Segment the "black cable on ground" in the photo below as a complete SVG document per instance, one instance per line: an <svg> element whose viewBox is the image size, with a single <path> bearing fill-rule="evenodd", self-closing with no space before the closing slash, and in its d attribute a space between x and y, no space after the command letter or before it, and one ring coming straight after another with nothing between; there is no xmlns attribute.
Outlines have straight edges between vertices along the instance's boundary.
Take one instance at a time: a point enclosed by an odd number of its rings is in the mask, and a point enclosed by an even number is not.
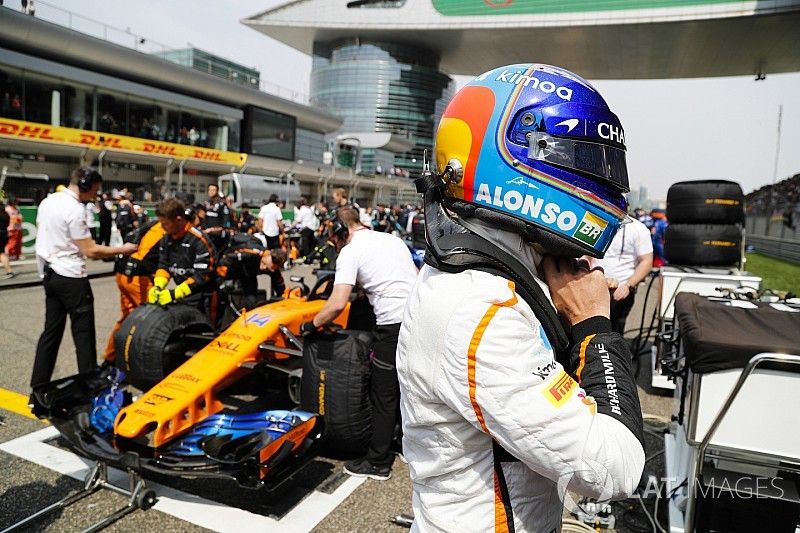
<svg viewBox="0 0 800 533"><path fill-rule="evenodd" d="M631 342L631 350L633 358L634 372L634 376L638 378L641 368L640 358L652 331L655 321L658 316L658 306L655 307L650 324L647 329L646 335L643 335L645 328L644 326L647 306L653 284L658 277L659 270L652 270L650 274L650 280L648 283L642 308L640 323L638 330L638 334Z"/></svg>
<svg viewBox="0 0 800 533"><path fill-rule="evenodd" d="M637 341L635 346L636 350L634 353L637 356L641 355L641 352L644 345L649 338L654 324L659 312L658 305L654 309L650 324L647 331L647 333L643 338L640 331L639 337L635 340ZM654 271L651 275L651 278L648 284L648 288L645 294L645 300L643 304L642 315L640 323L640 329L644 329L644 323L646 312L646 307L653 284L658 277L658 271Z"/></svg>

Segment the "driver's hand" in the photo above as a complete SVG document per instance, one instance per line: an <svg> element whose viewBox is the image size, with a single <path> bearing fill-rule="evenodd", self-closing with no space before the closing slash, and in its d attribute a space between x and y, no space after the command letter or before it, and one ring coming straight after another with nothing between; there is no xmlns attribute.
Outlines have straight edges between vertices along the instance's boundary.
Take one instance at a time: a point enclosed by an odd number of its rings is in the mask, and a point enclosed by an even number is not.
<svg viewBox="0 0 800 533"><path fill-rule="evenodd" d="M598 267L591 268L588 258L577 259L579 260L546 256L542 263L545 280L549 288L554 305L561 316L571 325L575 325L589 318L600 316L610 318L610 298L609 289L602 269Z"/></svg>

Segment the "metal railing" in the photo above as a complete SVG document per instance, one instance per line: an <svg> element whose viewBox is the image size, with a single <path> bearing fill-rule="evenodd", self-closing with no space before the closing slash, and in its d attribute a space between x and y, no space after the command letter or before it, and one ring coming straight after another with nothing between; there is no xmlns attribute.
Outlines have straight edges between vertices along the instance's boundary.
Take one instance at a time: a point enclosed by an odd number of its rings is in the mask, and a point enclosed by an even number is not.
<svg viewBox="0 0 800 533"><path fill-rule="evenodd" d="M752 235L748 234L746 237L746 244L753 247L756 252L769 256L794 262L800 263L800 241L790 240L772 237Z"/></svg>
<svg viewBox="0 0 800 533"><path fill-rule="evenodd" d="M129 48L139 52L160 57L167 60L182 64L164 55L183 48L165 44L145 36L133 32L130 28L122 29L68 10L41 0L35 0L35 17L105 41ZM310 96L304 92L281 86L261 78L258 85L258 90L306 105L311 105ZM213 72L202 70L216 76L229 80L233 83L242 84L238 81L234 81L234 70L222 64L216 63L213 70L220 69L223 73ZM22 10L20 0L12 1L5 0L4 8ZM186 48L197 48L190 43L187 43Z"/></svg>

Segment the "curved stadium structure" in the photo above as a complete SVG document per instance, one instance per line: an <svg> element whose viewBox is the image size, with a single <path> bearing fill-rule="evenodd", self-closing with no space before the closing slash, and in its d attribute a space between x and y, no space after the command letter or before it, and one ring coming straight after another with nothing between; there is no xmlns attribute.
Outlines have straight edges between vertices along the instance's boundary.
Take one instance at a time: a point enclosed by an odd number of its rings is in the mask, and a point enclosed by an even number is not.
<svg viewBox="0 0 800 533"><path fill-rule="evenodd" d="M340 132L369 131L411 132L417 145L412 152L397 156L397 165L417 170L420 151L430 145L430 135L442 106L451 95L447 74L477 75L501 64L537 62L559 65L590 79L651 79L726 76L800 71L800 0L551 0L292 0L245 19L243 23L302 52L313 55L312 97L345 120Z"/></svg>

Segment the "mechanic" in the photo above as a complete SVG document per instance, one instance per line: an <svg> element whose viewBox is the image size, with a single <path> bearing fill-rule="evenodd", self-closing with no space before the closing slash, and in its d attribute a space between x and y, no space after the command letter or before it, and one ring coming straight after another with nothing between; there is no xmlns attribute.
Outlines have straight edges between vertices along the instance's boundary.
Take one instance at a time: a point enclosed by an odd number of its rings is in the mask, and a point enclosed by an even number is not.
<svg viewBox="0 0 800 533"><path fill-rule="evenodd" d="M346 189L339 187L333 189L331 194L332 206L329 212L329 219L331 220L335 219L336 212L339 208L346 207L352 207L358 210L360 206L357 203L349 201Z"/></svg>
<svg viewBox="0 0 800 533"><path fill-rule="evenodd" d="M12 279L16 274L9 265L9 254L6 254L6 247L9 240L9 233L8 229L11 224L10 220L11 218L7 212L4 202L0 198L0 265L4 268L5 272L4 279Z"/></svg>
<svg viewBox="0 0 800 533"><path fill-rule="evenodd" d="M69 186L45 198L39 206L37 216L36 254L39 274L43 279L45 294L45 320L44 329L38 341L30 384L32 388L50 381L65 328L67 314L70 318L71 332L75 346L79 372L89 371L97 365L96 338L92 289L87 276L86 258L98 259L119 254L127 255L137 251L137 246L131 242L113 247L97 244L91 237L86 221L84 202L93 201L102 182L102 177L94 168L80 167L71 173Z"/></svg>
<svg viewBox="0 0 800 533"><path fill-rule="evenodd" d="M417 278L417 270L413 263L407 247L401 239L392 235L373 231L361 224L358 211L351 207L340 207L337 211L337 219L332 228L332 237L341 248L336 264L336 270L332 292L326 303L313 320L302 325L302 333L309 333L330 324L344 309L356 283L363 289L373 307L376 318L374 352L370 376L370 398L372 406L373 431L366 456L346 463L343 470L350 475L381 480L390 479L394 455L390 450L397 420L399 395L395 359L397 339L406 299Z"/></svg>
<svg viewBox="0 0 800 533"><path fill-rule="evenodd" d="M133 196L129 192L121 195L116 207L116 214L114 222L122 238L124 239L126 235L135 229L136 225L136 218L134 212L134 208L132 200Z"/></svg>
<svg viewBox="0 0 800 533"><path fill-rule="evenodd" d="M664 240L665 232L669 224L664 209L653 209L651 213L652 224L651 233L651 240L653 244L653 248L654 256L653 263L655 267L661 267L668 264L664 251Z"/></svg>
<svg viewBox="0 0 800 533"><path fill-rule="evenodd" d="M112 221L113 223L112 214L113 204L108 193L102 193L99 204L99 228L98 241L100 244L109 245L111 239Z"/></svg>
<svg viewBox="0 0 800 533"><path fill-rule="evenodd" d="M220 250L224 248L227 240L230 235L233 224L230 207L226 204L225 198L220 195L218 186L215 184L208 185L208 198L203 204L204 217L202 218L200 227L207 236L216 249Z"/></svg>
<svg viewBox="0 0 800 533"><path fill-rule="evenodd" d="M338 255L338 251L334 242L329 233L326 234L322 243L317 245L310 253L302 258L302 262L305 264L309 264L319 260L319 270L335 270L336 260Z"/></svg>
<svg viewBox="0 0 800 533"><path fill-rule="evenodd" d="M307 256L313 251L317 244L315 236L315 232L319 227L320 223L313 210L308 204L308 199L305 197L300 197L298 201L297 208L295 214L295 222L300 232L300 255Z"/></svg>
<svg viewBox="0 0 800 533"><path fill-rule="evenodd" d="M271 250L264 248L260 240L254 236L240 233L232 235L231 241L227 249L220 255L217 273L221 280L228 281L239 280L244 296L244 306L248 311L256 306L258 299L258 274L267 274L270 279L270 292L272 298L281 298L285 290L285 284L282 274L282 268L286 260L286 252L279 247Z"/></svg>
<svg viewBox="0 0 800 533"><path fill-rule="evenodd" d="M351 203L348 199L346 189L340 187L333 189L331 195L332 204L329 210L324 204L320 203L321 207L318 211L318 219L320 222L316 235L316 244L314 248L303 257L303 262L308 263L320 259L320 268L330 270L335 269L335 262L338 252L335 245L331 244L331 229L336 220L337 209L344 207L351 207L359 211L360 207L354 202Z"/></svg>
<svg viewBox="0 0 800 533"><path fill-rule="evenodd" d="M610 329L609 294L602 271L583 256L601 257L625 215L627 184L623 128L600 95L584 80L570 72L545 64L503 66L480 76L461 89L446 108L435 136L437 175L425 169L416 186L424 194L427 237L426 263L409 298L399 336L397 362L401 393L404 456L408 461L413 484L414 531L560 531L564 489L599 499L627 497L638 485L644 463L642 419L627 343Z"/></svg>
<svg viewBox="0 0 800 533"><path fill-rule="evenodd" d="M271 194L268 200L268 203L261 207L258 216L261 222L261 232L266 238L266 248L273 249L280 247L281 243L281 236L284 235L283 215L281 209L276 205L280 198L275 194Z"/></svg>
<svg viewBox="0 0 800 533"><path fill-rule="evenodd" d="M612 293L610 316L613 331L624 335L626 320L634 303L637 287L640 282L646 278L653 268L653 248L650 230L641 222L635 218L628 216L627 223L623 224L621 230L616 233L603 258L596 260L596 264L603 268L609 289Z"/></svg>
<svg viewBox="0 0 800 533"><path fill-rule="evenodd" d="M159 204L156 213L165 233L159 244L159 258L153 284L148 293L148 302L164 305L177 301L197 308L208 315L211 323L215 323L216 315L216 294L213 287L215 260L215 249L205 234L191 223L194 213L187 209L181 201L174 198L167 198ZM176 285L171 291L166 288L172 278Z"/></svg>
<svg viewBox="0 0 800 533"><path fill-rule="evenodd" d="M257 231L256 222L257 218L250 213L250 206L244 202L241 207L241 212L236 223L236 227L239 232L247 234L252 234Z"/></svg>
<svg viewBox="0 0 800 533"><path fill-rule="evenodd" d="M129 256L118 256L114 264L115 278L120 294L120 302L121 316L116 323L109 337L103 358L105 363L112 364L115 360L114 337L125 319L136 307L147 302L147 296L158 265L159 255L159 244L165 233L164 229L158 220L147 222L126 235L125 242L132 242L138 246L138 250Z"/></svg>

